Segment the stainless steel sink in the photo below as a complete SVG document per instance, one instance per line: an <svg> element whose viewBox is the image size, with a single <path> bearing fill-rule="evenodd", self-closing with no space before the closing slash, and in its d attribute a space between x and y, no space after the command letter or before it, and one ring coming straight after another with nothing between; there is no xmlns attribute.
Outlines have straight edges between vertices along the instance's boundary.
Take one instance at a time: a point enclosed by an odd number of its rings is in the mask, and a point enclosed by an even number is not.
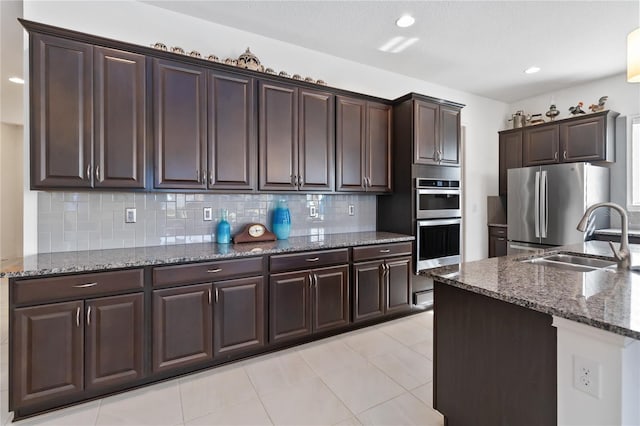
<svg viewBox="0 0 640 426"><path fill-rule="evenodd" d="M520 262L538 264L544 266L556 267L557 268L582 272L587 272L597 270L609 270L614 271L617 266L617 262L614 260L607 260L584 256L571 253L552 253L533 258L521 260Z"/></svg>

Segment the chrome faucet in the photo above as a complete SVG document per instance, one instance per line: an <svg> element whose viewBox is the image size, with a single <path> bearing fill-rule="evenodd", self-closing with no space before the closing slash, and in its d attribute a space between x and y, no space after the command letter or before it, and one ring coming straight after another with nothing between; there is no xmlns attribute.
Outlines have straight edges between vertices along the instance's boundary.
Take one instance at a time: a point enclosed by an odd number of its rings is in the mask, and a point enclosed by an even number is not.
<svg viewBox="0 0 640 426"><path fill-rule="evenodd" d="M628 239L628 217L626 212L623 207L615 203L607 202L603 202L601 203L597 203L587 208L582 218L578 224L577 229L582 232L585 232L589 218L594 210L600 207L608 207L618 211L621 217L621 223L622 229L620 247L617 250L610 240L609 244L613 252L614 256L617 260L618 268L623 269L631 269L630 262L630 255Z"/></svg>

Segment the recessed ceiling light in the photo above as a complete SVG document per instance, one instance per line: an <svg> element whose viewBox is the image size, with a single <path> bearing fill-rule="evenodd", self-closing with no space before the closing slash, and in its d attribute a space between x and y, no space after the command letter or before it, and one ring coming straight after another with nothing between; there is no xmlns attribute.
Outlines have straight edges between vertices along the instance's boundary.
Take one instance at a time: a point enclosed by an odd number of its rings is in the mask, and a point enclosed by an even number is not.
<svg viewBox="0 0 640 426"><path fill-rule="evenodd" d="M24 84L24 80L22 78L16 77L12 77L8 79L10 80L9 81L13 83L20 84Z"/></svg>
<svg viewBox="0 0 640 426"><path fill-rule="evenodd" d="M529 74L533 74L538 72L542 69L541 68L536 66L531 66L533 67L530 67L525 70L524 69L524 73Z"/></svg>
<svg viewBox="0 0 640 426"><path fill-rule="evenodd" d="M409 27L415 23L415 19L410 15L407 14L402 16L396 20L396 25L399 27L404 28Z"/></svg>

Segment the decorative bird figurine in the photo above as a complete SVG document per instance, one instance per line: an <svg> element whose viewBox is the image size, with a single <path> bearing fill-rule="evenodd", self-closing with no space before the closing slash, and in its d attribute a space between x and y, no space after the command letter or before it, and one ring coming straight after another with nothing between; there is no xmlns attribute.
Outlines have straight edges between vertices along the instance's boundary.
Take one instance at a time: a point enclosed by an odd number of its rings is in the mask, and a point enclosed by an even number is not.
<svg viewBox="0 0 640 426"><path fill-rule="evenodd" d="M600 98L599 97L598 103L597 105L593 104L590 105L589 108L592 112L596 112L604 110L604 108L605 104L608 99L608 96L604 96Z"/></svg>
<svg viewBox="0 0 640 426"><path fill-rule="evenodd" d="M582 101L581 101L579 102L578 102L577 106L573 107L573 106L569 108L570 113L573 115L581 114L585 114L585 111L582 110L582 106L584 105Z"/></svg>

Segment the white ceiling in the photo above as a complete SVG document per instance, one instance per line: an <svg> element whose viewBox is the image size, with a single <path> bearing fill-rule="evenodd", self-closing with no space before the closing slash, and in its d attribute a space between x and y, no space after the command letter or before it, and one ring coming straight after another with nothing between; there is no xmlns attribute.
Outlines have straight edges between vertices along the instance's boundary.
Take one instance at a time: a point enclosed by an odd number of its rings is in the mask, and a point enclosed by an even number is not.
<svg viewBox="0 0 640 426"><path fill-rule="evenodd" d="M640 0L612 1L375 1L144 1L159 7L288 42L337 56L509 103L525 98L624 72L626 65L626 35L640 25ZM2 7L1 25L2 53L2 121L20 123L22 119L22 88L6 81L9 75L22 73L22 31L15 19L21 11L22 1L0 0ZM384 53L377 49L391 38L399 35L407 37L418 37L419 41L401 53ZM414 26L402 30L394 25L395 20L404 13L410 13L417 19ZM542 72L528 76L522 71L532 65L541 66Z"/></svg>
<svg viewBox="0 0 640 426"><path fill-rule="evenodd" d="M509 103L524 98L623 72L626 67L626 35L639 26L640 4L638 0L614 1L303 1L169 1L144 1L156 6L309 48L358 62ZM419 41L401 53L386 53L376 50L391 38L398 36L419 37ZM395 26L395 20L404 13L411 13L417 21L411 28L402 29ZM542 71L534 75L525 75L522 71L532 65L540 66Z"/></svg>

